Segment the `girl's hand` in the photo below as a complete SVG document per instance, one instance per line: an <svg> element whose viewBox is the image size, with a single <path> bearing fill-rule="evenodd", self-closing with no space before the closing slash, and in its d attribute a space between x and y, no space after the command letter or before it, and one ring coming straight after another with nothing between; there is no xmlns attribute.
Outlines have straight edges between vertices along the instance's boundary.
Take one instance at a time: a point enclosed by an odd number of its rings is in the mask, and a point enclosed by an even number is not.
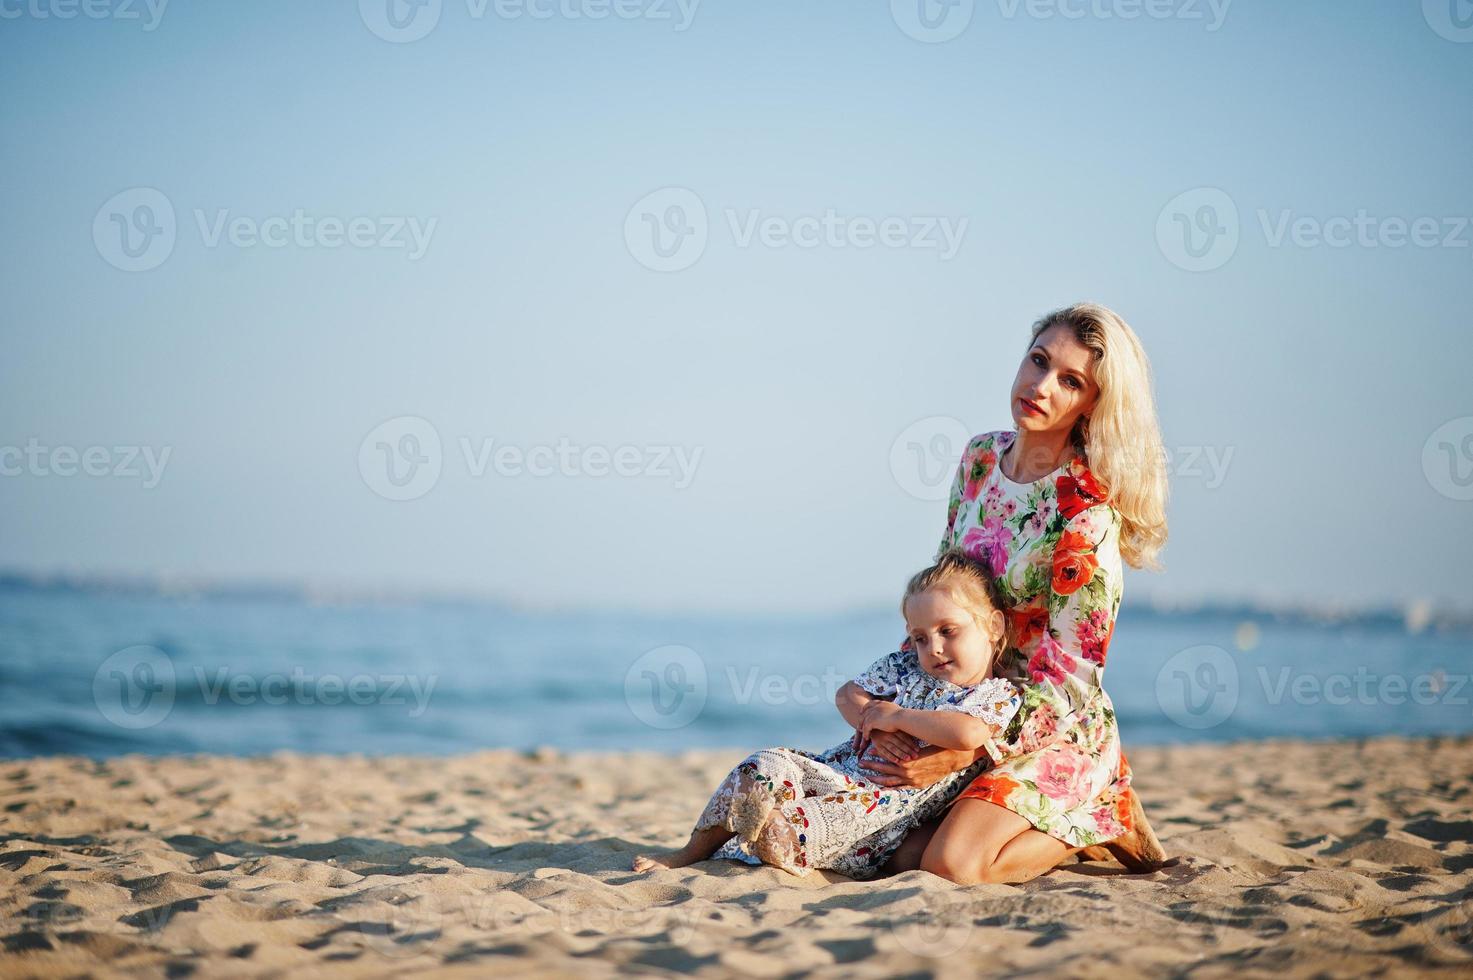
<svg viewBox="0 0 1473 980"><path fill-rule="evenodd" d="M876 699L869 702L861 711L859 731L867 738L872 739L874 734L878 730L893 730L894 718L902 711L892 701Z"/></svg>
<svg viewBox="0 0 1473 980"><path fill-rule="evenodd" d="M871 737L875 754L893 763L904 763L917 757L920 750L920 742L912 736L903 732L876 730Z"/></svg>

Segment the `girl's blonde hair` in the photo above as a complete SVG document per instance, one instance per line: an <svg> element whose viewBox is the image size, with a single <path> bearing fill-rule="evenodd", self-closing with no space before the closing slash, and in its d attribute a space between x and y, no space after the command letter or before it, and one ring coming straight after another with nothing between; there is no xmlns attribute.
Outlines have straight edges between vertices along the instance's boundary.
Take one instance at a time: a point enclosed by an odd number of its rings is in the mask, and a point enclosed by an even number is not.
<svg viewBox="0 0 1473 980"><path fill-rule="evenodd" d="M1032 340L1053 326L1063 325L1091 352L1094 378L1099 388L1099 399L1088 417L1081 416L1071 433L1071 440L1121 516L1120 550L1123 561L1134 568L1161 569L1157 555L1167 538L1165 505L1168 494L1165 456L1155 407L1150 362L1136 334L1118 314L1103 305L1082 302L1047 314L1032 325Z"/></svg>
<svg viewBox="0 0 1473 980"><path fill-rule="evenodd" d="M1008 607L1004 596L986 566L960 549L953 547L943 552L933 564L912 576L907 585L900 604L902 615L909 600L931 589L942 589L958 605L967 610L980 627L986 615L996 610L1006 613ZM996 674L1007 646L1006 617L994 647L989 673Z"/></svg>

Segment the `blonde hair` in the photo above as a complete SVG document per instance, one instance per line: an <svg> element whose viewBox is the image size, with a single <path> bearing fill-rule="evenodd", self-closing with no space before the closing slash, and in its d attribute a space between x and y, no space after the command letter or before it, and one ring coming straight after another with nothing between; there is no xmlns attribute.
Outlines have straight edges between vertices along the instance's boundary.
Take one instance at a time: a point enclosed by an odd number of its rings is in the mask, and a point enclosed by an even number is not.
<svg viewBox="0 0 1473 980"><path fill-rule="evenodd" d="M994 610L1005 612L1008 607L1004 596L986 566L960 549L953 547L944 551L933 564L912 576L907 585L900 604L902 616L910 599L932 589L941 589L972 616L980 627L985 617ZM996 674L1008 643L1005 617L1004 625L994 646L989 673Z"/></svg>
<svg viewBox="0 0 1473 980"><path fill-rule="evenodd" d="M1048 313L1033 324L1032 339L1058 324L1069 328L1076 339L1091 352L1094 378L1100 390L1093 412L1077 421L1070 438L1122 519L1120 546L1122 560L1132 567L1160 570L1158 553L1168 537L1165 505L1168 493L1165 458L1154 400L1150 362L1136 334L1118 314L1101 304L1080 303Z"/></svg>

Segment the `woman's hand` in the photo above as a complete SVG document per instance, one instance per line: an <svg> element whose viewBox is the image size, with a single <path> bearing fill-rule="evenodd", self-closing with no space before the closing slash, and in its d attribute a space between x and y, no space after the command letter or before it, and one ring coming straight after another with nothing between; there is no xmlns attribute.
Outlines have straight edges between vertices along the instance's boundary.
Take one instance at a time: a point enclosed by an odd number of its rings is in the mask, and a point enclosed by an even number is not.
<svg viewBox="0 0 1473 980"><path fill-rule="evenodd" d="M928 746L919 750L913 759L898 763L881 759L860 759L859 767L871 773L870 781L882 786L910 788L926 788L952 772L966 768L985 755L983 749L967 750L947 749L935 746Z"/></svg>

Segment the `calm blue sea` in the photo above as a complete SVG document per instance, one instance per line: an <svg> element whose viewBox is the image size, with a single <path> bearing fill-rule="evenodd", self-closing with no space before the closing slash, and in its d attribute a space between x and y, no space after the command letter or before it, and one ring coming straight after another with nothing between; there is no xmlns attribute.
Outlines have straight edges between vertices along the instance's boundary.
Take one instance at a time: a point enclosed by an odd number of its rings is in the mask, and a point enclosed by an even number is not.
<svg viewBox="0 0 1473 980"><path fill-rule="evenodd" d="M902 633L892 610L816 618L692 617L526 612L485 605L444 603L319 605L293 596L181 598L6 586L0 589L0 755L212 752L449 753L494 747L677 751L692 747L829 746L847 732L830 701L838 684L895 646ZM1473 637L1466 627L1412 631L1393 615L1333 625L1242 611L1167 615L1127 605L1116 628L1105 678L1128 745L1286 736L1311 738L1473 732L1473 692L1468 683Z"/></svg>

